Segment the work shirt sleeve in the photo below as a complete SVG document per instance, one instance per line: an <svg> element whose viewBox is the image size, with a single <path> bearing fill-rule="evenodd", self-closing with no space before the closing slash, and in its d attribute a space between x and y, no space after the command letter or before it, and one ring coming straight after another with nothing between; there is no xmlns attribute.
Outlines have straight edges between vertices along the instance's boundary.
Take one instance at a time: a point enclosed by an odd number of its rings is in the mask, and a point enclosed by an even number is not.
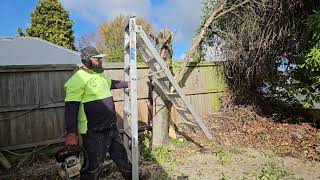
<svg viewBox="0 0 320 180"><path fill-rule="evenodd" d="M72 133L77 132L78 128L77 127L78 113L82 98L85 88L85 82L79 75L79 73L77 73L71 77L64 86L66 95L65 100L65 122L67 133Z"/></svg>
<svg viewBox="0 0 320 180"><path fill-rule="evenodd" d="M115 80L111 80L111 89L115 89L128 88L128 82L124 81Z"/></svg>
<svg viewBox="0 0 320 180"><path fill-rule="evenodd" d="M77 126L78 114L80 103L81 102L70 101L72 102L65 102L65 121L66 129L67 133L76 133L78 129Z"/></svg>
<svg viewBox="0 0 320 180"><path fill-rule="evenodd" d="M105 78L107 84L109 85L110 89L117 89L128 88L128 82L124 81L117 80L113 80L109 77L104 74L103 73L103 77Z"/></svg>

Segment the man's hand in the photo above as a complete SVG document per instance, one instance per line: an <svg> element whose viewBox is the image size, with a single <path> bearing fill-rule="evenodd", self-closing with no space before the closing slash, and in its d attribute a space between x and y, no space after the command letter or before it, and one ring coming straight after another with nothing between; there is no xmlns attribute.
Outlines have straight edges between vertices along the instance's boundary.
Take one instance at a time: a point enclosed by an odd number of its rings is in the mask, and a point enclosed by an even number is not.
<svg viewBox="0 0 320 180"><path fill-rule="evenodd" d="M130 89L131 87L131 82L129 81L127 82L128 86L127 88Z"/></svg>
<svg viewBox="0 0 320 180"><path fill-rule="evenodd" d="M79 144L78 143L78 135L75 133L69 133L66 135L65 142L65 146L70 146Z"/></svg>

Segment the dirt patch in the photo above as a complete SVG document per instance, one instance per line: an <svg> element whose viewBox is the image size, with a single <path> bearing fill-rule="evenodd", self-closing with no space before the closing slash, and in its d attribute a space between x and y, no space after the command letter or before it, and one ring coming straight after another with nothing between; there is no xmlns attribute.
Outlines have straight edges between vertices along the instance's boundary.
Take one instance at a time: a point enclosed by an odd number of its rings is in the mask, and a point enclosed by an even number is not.
<svg viewBox="0 0 320 180"><path fill-rule="evenodd" d="M165 147L170 149L170 155L164 160L155 162L156 166L148 169L153 175L151 179L206 179L210 180L217 179L264 179L268 180L275 179L316 179L320 178L320 161L312 161L303 158L285 157L281 157L269 150L259 150L251 148L216 146L209 148L205 151L192 143L188 142L178 146L174 143ZM158 171L159 167L167 174L160 176Z"/></svg>

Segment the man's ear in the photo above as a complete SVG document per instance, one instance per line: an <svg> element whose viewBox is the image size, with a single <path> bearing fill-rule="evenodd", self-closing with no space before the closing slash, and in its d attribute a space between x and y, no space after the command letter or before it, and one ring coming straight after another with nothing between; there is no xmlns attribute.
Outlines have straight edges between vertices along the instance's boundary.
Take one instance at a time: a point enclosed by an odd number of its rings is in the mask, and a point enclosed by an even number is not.
<svg viewBox="0 0 320 180"><path fill-rule="evenodd" d="M86 61L85 61L84 65L88 68L91 69L92 65L92 60L90 59Z"/></svg>
<svg viewBox="0 0 320 180"><path fill-rule="evenodd" d="M92 67L92 62L91 57L89 61L88 60L88 65L91 70Z"/></svg>

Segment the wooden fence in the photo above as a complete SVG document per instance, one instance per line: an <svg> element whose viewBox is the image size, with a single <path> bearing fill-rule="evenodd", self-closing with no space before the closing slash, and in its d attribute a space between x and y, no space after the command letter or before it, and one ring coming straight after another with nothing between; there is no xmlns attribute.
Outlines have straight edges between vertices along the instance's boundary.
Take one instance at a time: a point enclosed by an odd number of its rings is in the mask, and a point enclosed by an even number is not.
<svg viewBox="0 0 320 180"><path fill-rule="evenodd" d="M63 86L67 79L79 68L74 65L36 65L32 66L4 66L0 67L0 146L9 149L17 149L57 142L60 142L64 134L64 104L63 100L65 96ZM200 115L205 115L220 108L220 94L224 88L224 82L222 74L222 67L216 63L195 64L189 64L188 78L183 89L194 108ZM143 122L148 123L149 114L147 109L149 103L147 78L138 81L138 108L139 120ZM112 90L117 111L118 125L121 127L123 123L123 90ZM104 64L105 72L114 79L123 80L123 63ZM148 67L144 65L138 65L138 76L141 77L148 75L149 71ZM175 121L180 118L174 109L171 114L171 119Z"/></svg>

